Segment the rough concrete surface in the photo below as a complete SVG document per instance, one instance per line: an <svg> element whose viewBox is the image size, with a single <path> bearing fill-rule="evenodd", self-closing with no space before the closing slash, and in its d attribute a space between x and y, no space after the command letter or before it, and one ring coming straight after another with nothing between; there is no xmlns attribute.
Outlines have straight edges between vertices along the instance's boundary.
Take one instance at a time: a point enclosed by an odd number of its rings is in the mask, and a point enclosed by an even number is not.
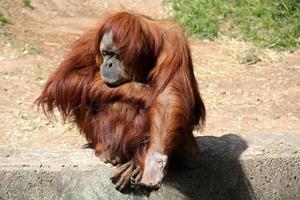
<svg viewBox="0 0 300 200"><path fill-rule="evenodd" d="M229 134L219 137L207 136L197 137L200 149L199 154L185 161L186 168L171 169L160 189L149 194L122 194L115 189L109 178L113 168L109 165L104 164L95 157L92 150L88 149L16 149L12 150L4 149L0 150L0 199L100 199L172 199L227 200L248 199L285 200L289 199L294 200L300 200L300 134L269 134L239 135Z"/></svg>

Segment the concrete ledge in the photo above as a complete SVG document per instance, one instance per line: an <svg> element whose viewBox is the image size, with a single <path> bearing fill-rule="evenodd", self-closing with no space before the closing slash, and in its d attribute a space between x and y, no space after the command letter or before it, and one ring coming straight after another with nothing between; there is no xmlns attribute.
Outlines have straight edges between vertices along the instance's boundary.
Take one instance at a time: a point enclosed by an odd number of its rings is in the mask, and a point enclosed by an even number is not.
<svg viewBox="0 0 300 200"><path fill-rule="evenodd" d="M300 134L274 134L240 135L227 134L221 137L204 136L198 138L200 149L200 154L184 162L188 165L187 169L171 170L159 191L152 192L148 199L192 199L211 200L264 199L268 200L279 199L285 200L289 199L294 200L300 199ZM29 149L7 150L1 149L0 154L0 199L100 199L146 199L144 195L122 194L115 190L109 179L112 167L99 161L94 155L92 150L84 149Z"/></svg>

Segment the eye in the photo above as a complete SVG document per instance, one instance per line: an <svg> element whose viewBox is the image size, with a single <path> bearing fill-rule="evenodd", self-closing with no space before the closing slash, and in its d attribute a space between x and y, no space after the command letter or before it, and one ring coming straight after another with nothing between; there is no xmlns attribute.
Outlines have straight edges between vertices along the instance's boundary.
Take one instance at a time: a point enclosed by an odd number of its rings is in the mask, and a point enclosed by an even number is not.
<svg viewBox="0 0 300 200"><path fill-rule="evenodd" d="M114 54L114 56L117 60L121 60L121 59L120 55L116 54Z"/></svg>
<svg viewBox="0 0 300 200"><path fill-rule="evenodd" d="M101 52L103 57L104 56L106 56L111 54L107 51L103 51Z"/></svg>

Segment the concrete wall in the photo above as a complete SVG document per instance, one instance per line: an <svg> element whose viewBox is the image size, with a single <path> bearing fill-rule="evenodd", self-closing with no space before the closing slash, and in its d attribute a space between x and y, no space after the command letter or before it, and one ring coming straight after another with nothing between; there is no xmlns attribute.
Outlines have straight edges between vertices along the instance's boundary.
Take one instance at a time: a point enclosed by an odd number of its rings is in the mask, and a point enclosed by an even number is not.
<svg viewBox="0 0 300 200"><path fill-rule="evenodd" d="M160 189L149 194L123 194L115 190L109 179L112 171L112 167L101 162L95 157L92 150L86 149L36 149L0 150L0 199L103 199L160 199L164 200L171 199L230 200L267 199L300 200L300 134L272 134L238 135L229 134L221 137L204 136L198 138L200 149L199 155L188 159L184 162L187 168L183 169L171 169Z"/></svg>

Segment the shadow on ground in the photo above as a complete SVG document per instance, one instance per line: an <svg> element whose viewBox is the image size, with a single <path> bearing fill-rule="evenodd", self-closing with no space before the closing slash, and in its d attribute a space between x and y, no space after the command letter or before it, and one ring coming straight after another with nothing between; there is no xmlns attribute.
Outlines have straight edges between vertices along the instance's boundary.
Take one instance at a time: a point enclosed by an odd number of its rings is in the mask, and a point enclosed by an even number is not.
<svg viewBox="0 0 300 200"><path fill-rule="evenodd" d="M175 188L190 199L205 200L237 200L241 199L245 200L252 199L256 199L253 190L249 181L244 173L243 168L239 160L240 156L248 147L247 142L237 135L231 134L230 134L219 137L208 136L196 137L200 148L199 154L195 157L187 160L187 169L173 169L169 174L166 180L171 187Z"/></svg>

